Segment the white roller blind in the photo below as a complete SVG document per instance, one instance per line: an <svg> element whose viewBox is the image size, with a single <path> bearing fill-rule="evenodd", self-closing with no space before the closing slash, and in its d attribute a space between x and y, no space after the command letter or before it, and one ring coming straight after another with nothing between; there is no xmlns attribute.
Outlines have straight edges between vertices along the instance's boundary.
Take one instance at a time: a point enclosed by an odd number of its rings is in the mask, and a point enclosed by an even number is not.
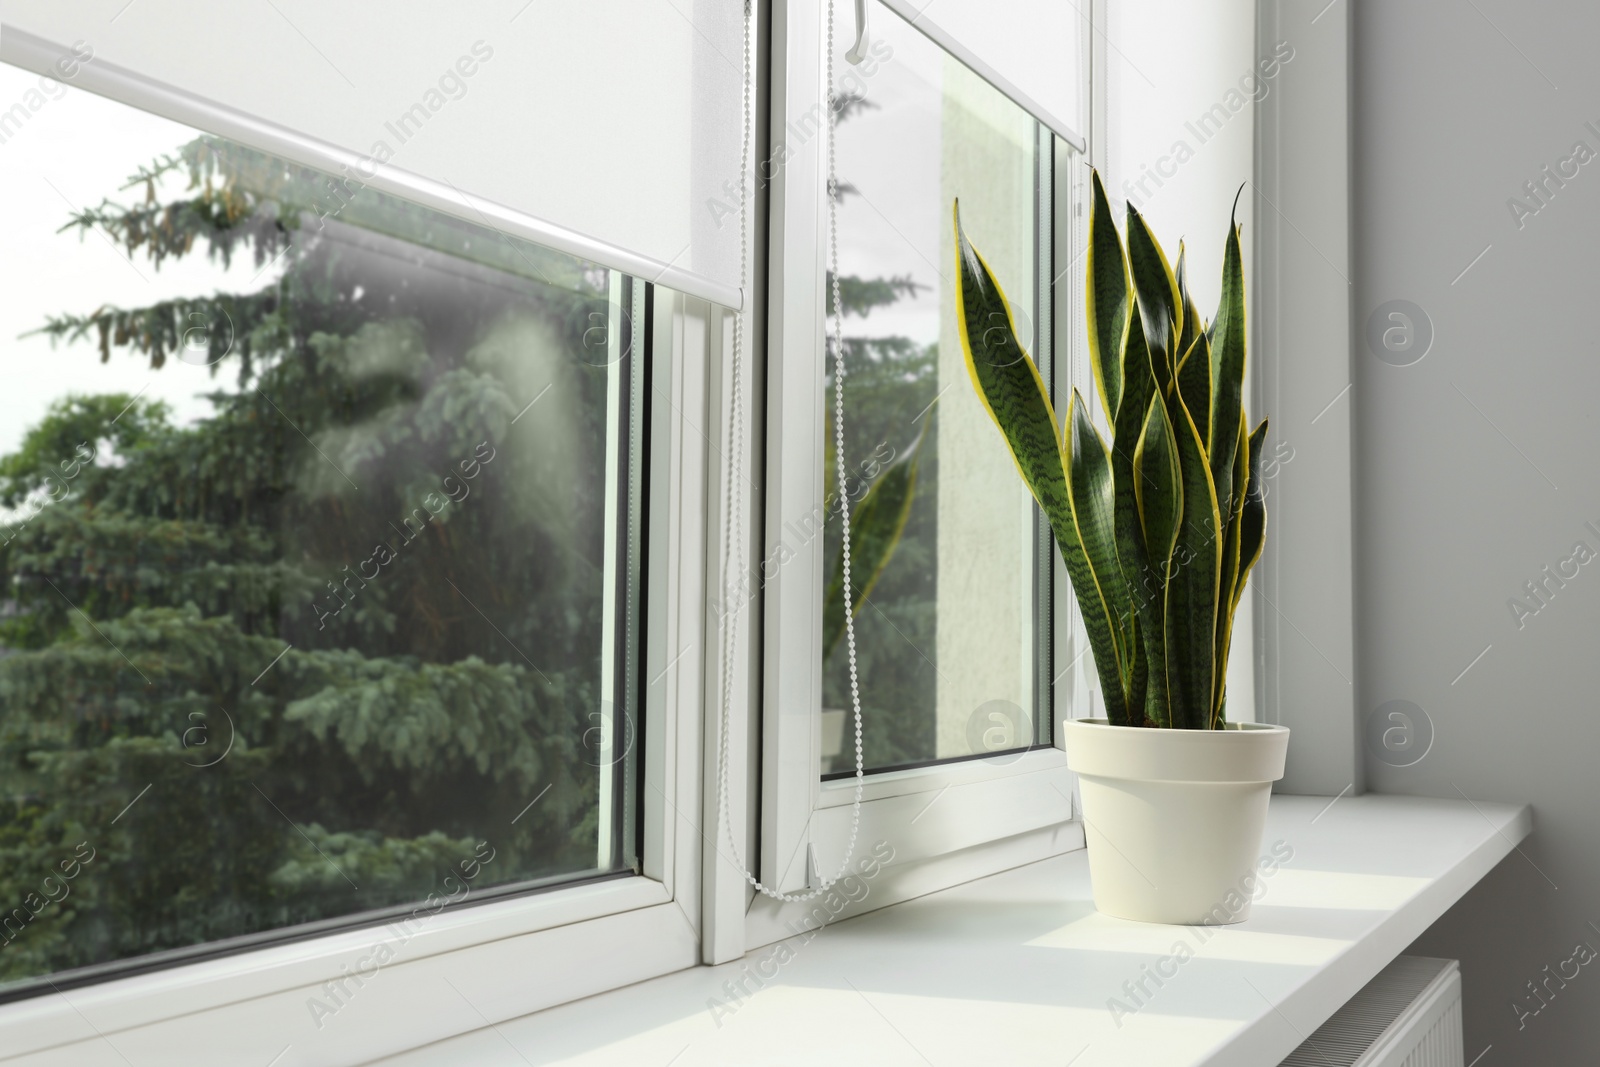
<svg viewBox="0 0 1600 1067"><path fill-rule="evenodd" d="M388 2L330 3L325 0L259 0L229 4L200 0L7 0L0 12L0 59L45 73L61 52L80 42L93 51L71 83L309 164L371 170L370 184L730 306L739 304L736 208L741 93L742 5L736 0L511 0L493 3Z"/></svg>

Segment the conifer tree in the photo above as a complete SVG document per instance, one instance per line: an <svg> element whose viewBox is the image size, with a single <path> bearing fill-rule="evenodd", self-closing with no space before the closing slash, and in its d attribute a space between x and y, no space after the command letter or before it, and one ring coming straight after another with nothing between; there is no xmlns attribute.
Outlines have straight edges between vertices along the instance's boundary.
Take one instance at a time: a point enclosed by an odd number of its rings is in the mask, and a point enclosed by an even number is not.
<svg viewBox="0 0 1600 1067"><path fill-rule="evenodd" d="M203 135L139 172L122 192L69 218L62 240L100 229L149 270L192 257L254 263L255 286L125 308L97 304L94 292L62 294L78 304L42 324L55 342L97 345L102 361L140 359L158 376L179 359L212 365L208 416L181 426L163 404L75 381L0 466L0 541L0 982L458 892L465 869L478 868L474 889L595 867L599 759L585 740L599 704L606 370L594 352L594 323L606 321L606 272L252 150Z"/></svg>

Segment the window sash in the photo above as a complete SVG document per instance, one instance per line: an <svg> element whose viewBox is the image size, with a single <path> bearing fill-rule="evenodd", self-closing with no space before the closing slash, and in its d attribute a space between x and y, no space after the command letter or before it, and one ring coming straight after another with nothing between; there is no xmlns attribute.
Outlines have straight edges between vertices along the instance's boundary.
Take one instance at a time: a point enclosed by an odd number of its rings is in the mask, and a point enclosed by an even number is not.
<svg viewBox="0 0 1600 1067"><path fill-rule="evenodd" d="M823 498L823 383L819 361L824 350L827 228L825 136L786 145L783 167L773 168L770 209L769 291L774 294L768 327L765 543L755 549L757 561L776 555L784 560L760 581L763 605L760 875L767 884L789 893L807 888L813 865L824 879L837 870L848 833L854 778L821 782L820 625L824 555L820 536L792 555L775 553L786 523L799 524ZM1072 782L1059 747L1008 755L1005 760L972 760L873 774L863 797L858 857L880 836L893 842L896 865L941 858L945 885L990 872L985 861L950 860L955 852L1002 838L1036 834L1046 852L1074 847L1072 834L1050 836L1072 813ZM805 116L825 113L824 0L775 2L771 119L775 149L783 130L803 129ZM804 906L779 906L763 898L750 905L747 946L761 945L782 935L785 916L805 914ZM1067 306L1057 295L1053 323L1059 365L1065 366ZM929 818L927 829L959 822L971 828L955 832L924 832L918 814L937 796L941 818ZM1074 169L1056 166L1054 187L1042 192L1060 205ZM1070 596L1053 598L1060 663L1062 631L1070 649L1070 628L1059 625ZM1055 227L1057 255L1070 226L1059 210ZM853 770L852 724L847 723L846 763L835 768ZM1057 685L1054 708L1058 721L1064 710L1063 687ZM849 28L849 11L840 7L835 26ZM1052 564L1060 589L1066 589L1058 560ZM893 890L873 895L878 904L894 897ZM1058 294L1069 282L1064 278L1050 288Z"/></svg>
<svg viewBox="0 0 1600 1067"><path fill-rule="evenodd" d="M649 325L652 343L647 619L642 873L505 899L438 915L370 979L378 993L345 980L353 995L319 1029L306 1001L326 997L324 983L371 966L373 946L392 937L383 927L363 927L130 976L0 1006L0 1045L30 1064L78 1064L107 1041L136 1060L159 1060L172 1049L200 1042L218 1062L266 1062L290 1045L323 1062L361 1062L696 964L700 946L701 844L694 817L701 800L701 658L668 650L704 644L707 611L697 591L703 587L704 500L693 488L704 483L711 446L696 427L707 425L707 352L724 331L727 313L701 300L655 289ZM625 946L628 952L597 951L597 946ZM442 1008L441 996L465 1001Z"/></svg>
<svg viewBox="0 0 1600 1067"><path fill-rule="evenodd" d="M634 397L649 406L645 447L649 470L644 528L621 540L619 554L644 545L644 635L639 821L643 842L639 873L509 896L436 914L371 981L384 992L349 998L348 1017L319 1029L304 1002L344 972L370 966L372 947L393 937L383 926L362 925L141 971L135 959L125 974L59 993L0 1004L0 1047L38 1063L80 1063L104 1042L147 1060L200 1040L220 1062L266 1062L291 1043L312 1055L363 1061L697 963L701 928L701 844L693 816L702 801L703 659L668 651L706 644L704 484L714 454L700 427L709 426L708 353L720 347L730 313L703 299L649 286L648 387ZM118 79L78 84L111 98L268 152L282 152L285 136L211 103L176 99L162 87L119 71ZM483 206L464 195L443 196L401 181L392 192L481 226ZM459 1011L435 1011L443 979L466 975L484 992ZM342 154L308 139L296 139L291 159L337 172ZM7 48L6 60L43 74L56 59L51 51ZM487 224L538 241L539 220L496 216ZM595 945L625 945L629 953L595 952Z"/></svg>

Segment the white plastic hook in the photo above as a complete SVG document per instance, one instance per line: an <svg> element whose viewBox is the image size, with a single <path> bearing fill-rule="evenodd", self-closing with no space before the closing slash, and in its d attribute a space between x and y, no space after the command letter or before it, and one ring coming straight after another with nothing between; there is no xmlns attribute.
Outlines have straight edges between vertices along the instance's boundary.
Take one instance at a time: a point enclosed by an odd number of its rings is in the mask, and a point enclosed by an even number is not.
<svg viewBox="0 0 1600 1067"><path fill-rule="evenodd" d="M857 33L855 42L845 55L845 59L853 65L860 65L866 58L870 43L868 17L867 11L869 0L855 0L855 9Z"/></svg>

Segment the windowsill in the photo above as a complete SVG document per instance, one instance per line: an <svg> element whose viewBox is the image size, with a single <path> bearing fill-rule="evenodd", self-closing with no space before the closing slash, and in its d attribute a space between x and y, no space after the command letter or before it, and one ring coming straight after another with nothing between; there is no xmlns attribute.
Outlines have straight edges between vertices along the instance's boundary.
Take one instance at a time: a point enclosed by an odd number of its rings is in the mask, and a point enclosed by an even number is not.
<svg viewBox="0 0 1600 1067"><path fill-rule="evenodd" d="M897 905L753 952L738 964L692 969L531 1015L383 1061L396 1067L562 1063L778 1064L823 1062L915 1065L985 1063L1104 1065L1276 1064L1461 897L1532 830L1529 806L1373 795L1328 801L1325 797L1274 796L1262 849L1283 840L1294 853L1270 878L1249 922L1218 928L1156 926L1106 918L1093 910L1085 851L1079 850ZM1114 1020L1109 1000L1135 1005L1124 989L1181 943L1194 953L1178 970L1135 1011ZM775 969L740 1005L723 983Z"/></svg>

